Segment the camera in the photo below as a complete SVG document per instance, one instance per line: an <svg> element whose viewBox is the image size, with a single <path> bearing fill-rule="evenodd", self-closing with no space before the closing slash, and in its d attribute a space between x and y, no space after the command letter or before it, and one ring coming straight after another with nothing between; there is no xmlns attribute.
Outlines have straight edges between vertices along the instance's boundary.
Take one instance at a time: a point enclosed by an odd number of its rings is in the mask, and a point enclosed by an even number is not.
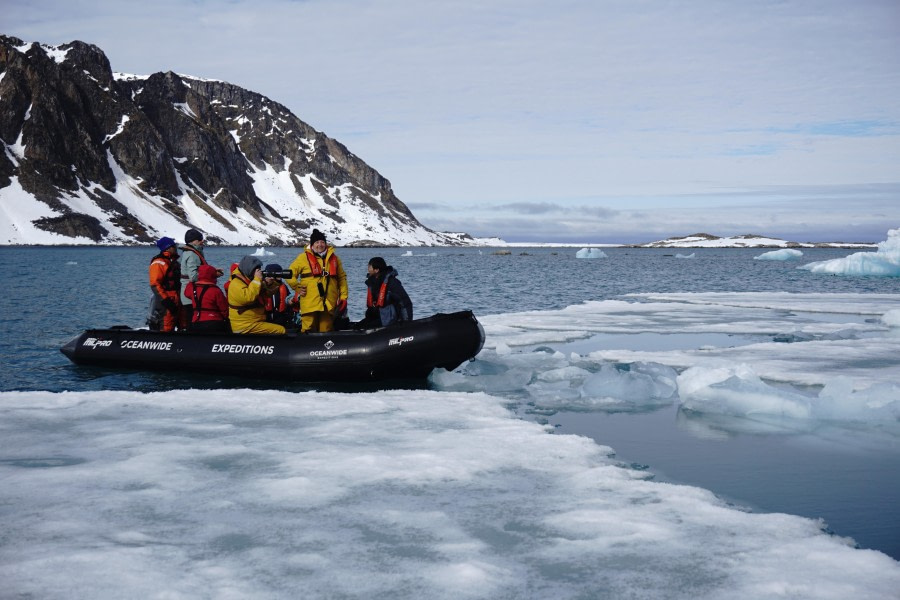
<svg viewBox="0 0 900 600"><path fill-rule="evenodd" d="M288 279L292 278L293 274L289 268L285 270L262 270L262 276L265 277Z"/></svg>

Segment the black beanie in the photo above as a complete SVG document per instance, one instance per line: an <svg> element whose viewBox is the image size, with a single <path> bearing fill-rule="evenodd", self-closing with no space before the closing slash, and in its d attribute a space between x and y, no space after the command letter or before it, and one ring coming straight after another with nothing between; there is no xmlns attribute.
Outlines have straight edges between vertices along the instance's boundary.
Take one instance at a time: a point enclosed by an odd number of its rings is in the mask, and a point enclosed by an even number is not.
<svg viewBox="0 0 900 600"><path fill-rule="evenodd" d="M311 246L314 243L319 240L326 241L325 235L317 229L314 229L310 237L310 241L309 242Z"/></svg>
<svg viewBox="0 0 900 600"><path fill-rule="evenodd" d="M187 229L185 236L185 243L189 244L194 241L203 239L203 234L194 228Z"/></svg>

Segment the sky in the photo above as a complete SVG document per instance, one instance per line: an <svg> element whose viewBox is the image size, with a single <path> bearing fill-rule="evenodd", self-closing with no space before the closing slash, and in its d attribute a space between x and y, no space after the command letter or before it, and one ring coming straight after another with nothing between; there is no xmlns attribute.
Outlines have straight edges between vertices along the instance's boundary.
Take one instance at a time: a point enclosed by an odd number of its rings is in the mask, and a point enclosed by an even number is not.
<svg viewBox="0 0 900 600"><path fill-rule="evenodd" d="M4 34L51 45L79 39L103 48L115 71L144 75L167 70L234 83L282 103L304 121L342 143L391 181L395 193L427 227L510 241L637 243L702 232L722 236L753 233L795 241L882 241L900 222L900 4L894 0L755 1L503 0L212 0L135 2L130 0L1 0Z"/></svg>

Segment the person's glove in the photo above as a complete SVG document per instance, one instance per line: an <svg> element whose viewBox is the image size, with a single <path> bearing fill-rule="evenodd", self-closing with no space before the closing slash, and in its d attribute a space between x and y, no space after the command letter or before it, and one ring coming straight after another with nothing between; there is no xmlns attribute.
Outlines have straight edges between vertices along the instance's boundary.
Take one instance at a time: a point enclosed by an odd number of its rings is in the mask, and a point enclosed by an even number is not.
<svg viewBox="0 0 900 600"><path fill-rule="evenodd" d="M169 311L173 313L177 311L178 306L174 299L167 298L162 301L163 306Z"/></svg>
<svg viewBox="0 0 900 600"><path fill-rule="evenodd" d="M341 299L337 302L336 307L336 311L338 314L342 314L347 308L347 300L345 299Z"/></svg>

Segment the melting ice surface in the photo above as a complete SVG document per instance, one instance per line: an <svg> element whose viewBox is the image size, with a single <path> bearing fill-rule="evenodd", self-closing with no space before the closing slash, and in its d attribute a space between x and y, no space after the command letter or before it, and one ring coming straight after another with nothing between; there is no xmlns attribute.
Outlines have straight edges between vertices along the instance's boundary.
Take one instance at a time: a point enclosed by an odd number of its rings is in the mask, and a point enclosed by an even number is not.
<svg viewBox="0 0 900 600"><path fill-rule="evenodd" d="M794 249L789 249L782 249L766 252L753 258L756 260L769 260L782 261L798 259L803 256L802 251Z"/></svg>
<svg viewBox="0 0 900 600"><path fill-rule="evenodd" d="M804 265L799 268L818 273L825 273L843 275L900 276L900 229L893 229L888 232L888 239L878 244L876 252L858 252L843 258L815 262Z"/></svg>
<svg viewBox="0 0 900 600"><path fill-rule="evenodd" d="M675 403L738 425L742 422L843 423L896 441L900 382L899 299L891 294L681 293L637 295L545 311L483 316L488 341L481 355L455 372L436 371L431 390L391 390L357 394L252 390L191 390L145 394L125 392L7 392L0 394L0 503L4 508L4 535L0 545L0 579L10 597L61 598L717 598L897 598L900 564L880 552L855 549L851 540L825 533L821 522L797 516L744 512L700 488L652 481L650 473L619 464L612 449L580 435L551 435L551 428L515 416L508 406L522 399L537 409L630 410ZM668 335L716 343L658 345L652 340ZM631 336L634 343L605 344Z"/></svg>

